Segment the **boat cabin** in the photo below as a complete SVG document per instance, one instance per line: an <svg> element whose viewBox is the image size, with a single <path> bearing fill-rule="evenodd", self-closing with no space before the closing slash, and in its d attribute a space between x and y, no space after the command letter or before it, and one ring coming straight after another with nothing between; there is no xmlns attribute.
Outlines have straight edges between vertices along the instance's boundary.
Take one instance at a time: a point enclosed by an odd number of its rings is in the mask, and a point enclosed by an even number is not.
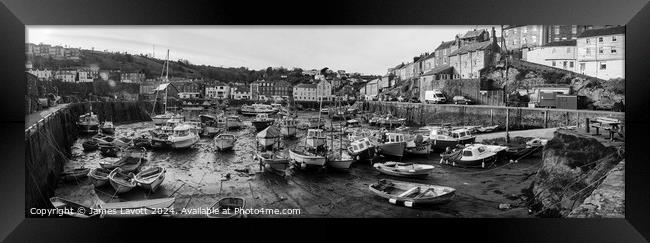
<svg viewBox="0 0 650 243"><path fill-rule="evenodd" d="M256 120L264 120L269 119L269 118L268 114L263 113L261 114L257 114L256 116Z"/></svg>
<svg viewBox="0 0 650 243"><path fill-rule="evenodd" d="M173 130L173 135L176 136L180 137L183 136L188 136L190 133L191 128L192 130L192 126L190 125L189 125L184 124L176 126Z"/></svg>
<svg viewBox="0 0 650 243"><path fill-rule="evenodd" d="M485 158L494 155L494 152L493 152L486 147L488 146L482 145L471 145L465 147L462 152L462 159L465 160L472 160Z"/></svg>
<svg viewBox="0 0 650 243"><path fill-rule="evenodd" d="M324 137L323 134L323 130L321 129L308 129L307 136L308 137Z"/></svg>
<svg viewBox="0 0 650 243"><path fill-rule="evenodd" d="M238 116L230 115L232 116L228 116L227 119L226 117L227 121L231 121L232 123L232 121L241 122L241 120Z"/></svg>
<svg viewBox="0 0 650 243"><path fill-rule="evenodd" d="M356 152L363 151L371 147L372 147L372 145L369 140L370 139L365 138L351 142L350 147L352 151L352 152Z"/></svg>
<svg viewBox="0 0 650 243"><path fill-rule="evenodd" d="M282 126L287 127L295 127L297 123L295 119L285 119L283 120L282 121Z"/></svg>
<svg viewBox="0 0 650 243"><path fill-rule="evenodd" d="M386 133L385 136L386 136L385 143L398 143L405 142L404 137L404 135L399 133Z"/></svg>
<svg viewBox="0 0 650 243"><path fill-rule="evenodd" d="M457 139L461 138L470 137L471 135L470 131L466 129L459 129L451 131L451 137Z"/></svg>

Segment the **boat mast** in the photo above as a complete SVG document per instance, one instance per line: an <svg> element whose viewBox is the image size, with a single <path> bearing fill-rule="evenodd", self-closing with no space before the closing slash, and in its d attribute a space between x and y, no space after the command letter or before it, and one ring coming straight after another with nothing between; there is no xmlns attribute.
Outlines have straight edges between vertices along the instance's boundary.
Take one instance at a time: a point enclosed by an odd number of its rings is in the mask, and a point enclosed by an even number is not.
<svg viewBox="0 0 650 243"><path fill-rule="evenodd" d="M166 67L167 68L163 67L165 70L165 82L167 82L169 81L168 77L169 65L169 49L167 50L166 63L165 61ZM167 111L167 105L168 91L168 87L169 86L165 87L164 106L165 114Z"/></svg>

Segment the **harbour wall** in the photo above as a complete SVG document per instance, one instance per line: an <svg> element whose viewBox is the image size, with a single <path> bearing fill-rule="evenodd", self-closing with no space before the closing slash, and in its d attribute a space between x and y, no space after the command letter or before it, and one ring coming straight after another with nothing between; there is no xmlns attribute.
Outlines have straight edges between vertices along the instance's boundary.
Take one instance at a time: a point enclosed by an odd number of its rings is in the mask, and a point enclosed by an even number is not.
<svg viewBox="0 0 650 243"><path fill-rule="evenodd" d="M500 128L505 128L507 119L510 129L524 129L572 126L584 127L586 118L593 119L597 117L609 117L619 119L624 122L624 112L595 111L591 110L576 110L554 109L519 107L490 106L476 105L431 104L394 102L365 101L363 105L363 110L371 113L386 114L390 114L407 119L407 124L420 126L430 124L450 123L454 125L500 125Z"/></svg>
<svg viewBox="0 0 650 243"><path fill-rule="evenodd" d="M75 123L80 115L90 111L90 103L74 103L47 116L29 127L25 131L25 169L27 173L25 179L25 213L29 218L29 208L50 208L49 198L53 196L64 165L71 156L71 147L80 134ZM92 111L97 114L100 121L111 120L116 123L125 123L145 121L151 120L148 112L153 108L152 104L147 102L92 102Z"/></svg>

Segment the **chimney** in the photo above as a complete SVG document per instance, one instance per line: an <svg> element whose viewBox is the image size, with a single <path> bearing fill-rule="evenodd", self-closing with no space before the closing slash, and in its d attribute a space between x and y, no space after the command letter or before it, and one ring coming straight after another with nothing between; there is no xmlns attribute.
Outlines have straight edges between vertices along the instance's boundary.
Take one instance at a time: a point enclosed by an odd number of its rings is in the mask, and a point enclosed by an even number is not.
<svg viewBox="0 0 650 243"><path fill-rule="evenodd" d="M493 25L491 32L492 38L494 44L497 44L497 38L495 33L495 29Z"/></svg>
<svg viewBox="0 0 650 243"><path fill-rule="evenodd" d="M458 35L456 35L456 44L458 47L459 49L461 46L460 39Z"/></svg>

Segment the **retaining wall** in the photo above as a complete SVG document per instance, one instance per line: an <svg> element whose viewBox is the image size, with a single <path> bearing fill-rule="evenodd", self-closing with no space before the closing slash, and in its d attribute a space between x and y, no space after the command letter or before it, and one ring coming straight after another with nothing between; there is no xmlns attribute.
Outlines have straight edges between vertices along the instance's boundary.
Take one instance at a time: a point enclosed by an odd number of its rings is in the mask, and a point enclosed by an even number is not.
<svg viewBox="0 0 650 243"><path fill-rule="evenodd" d="M583 128L585 122L585 118L608 117L619 119L624 122L624 112L613 112L603 111L581 110L550 109L538 108L493 106L471 105L432 104L412 103L388 102L366 101L363 107L364 111L368 112L385 114L389 112L394 115L405 118L407 118L407 123L411 125L420 125L446 123L450 123L454 125L500 125L505 128L506 122L507 118L510 129L523 129L557 127L576 125Z"/></svg>

